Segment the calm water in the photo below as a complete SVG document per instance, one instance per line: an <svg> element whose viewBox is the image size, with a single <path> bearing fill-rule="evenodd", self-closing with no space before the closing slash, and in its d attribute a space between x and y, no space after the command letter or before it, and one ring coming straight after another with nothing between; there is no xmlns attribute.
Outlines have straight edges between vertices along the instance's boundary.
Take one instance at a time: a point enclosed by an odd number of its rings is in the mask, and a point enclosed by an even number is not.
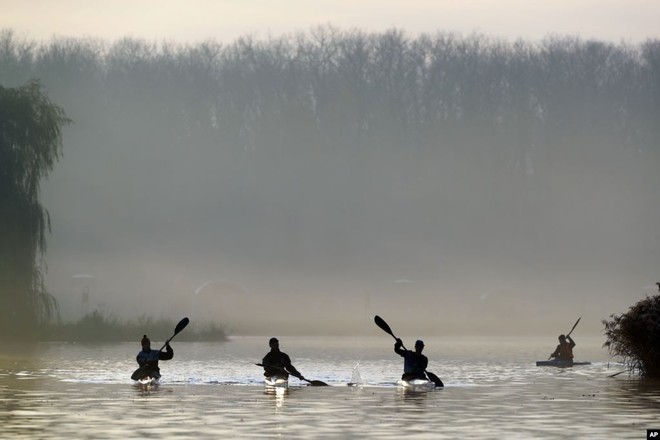
<svg viewBox="0 0 660 440"><path fill-rule="evenodd" d="M326 381L331 387L307 387L294 378L287 393L268 394L262 385L261 369L255 366L267 351L267 338L234 338L226 343L173 343L175 359L161 363L162 381L158 387L142 388L130 380L139 346L138 342L104 345L46 344L0 348L0 438L50 439L201 438L447 438L499 439L562 438L646 439L646 429L660 429L660 383L631 379L625 373L614 378L606 377L623 369L617 363L610 363L607 353L601 348L602 338L577 338L576 359L593 361L593 365L563 369L535 366L534 360L546 359L556 343L554 339L508 338L427 338L425 352L430 358L429 369L444 381L446 388L428 392L405 393L394 385L402 370L402 361L392 352L393 339L386 335L372 338L322 338L280 337L282 351L288 352L296 366L308 379ZM413 338L404 338L404 343L412 346ZM360 380L362 386L346 386Z"/></svg>

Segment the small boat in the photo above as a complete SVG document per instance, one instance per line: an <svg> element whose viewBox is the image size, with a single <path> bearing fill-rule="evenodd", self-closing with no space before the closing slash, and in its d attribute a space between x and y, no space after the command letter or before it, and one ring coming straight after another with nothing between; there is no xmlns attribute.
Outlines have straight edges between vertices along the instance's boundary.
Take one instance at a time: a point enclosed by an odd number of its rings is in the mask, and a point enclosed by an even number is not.
<svg viewBox="0 0 660 440"><path fill-rule="evenodd" d="M135 381L141 385L154 385L158 384L161 376L158 371L147 371L141 368L139 368L132 374L131 379Z"/></svg>
<svg viewBox="0 0 660 440"><path fill-rule="evenodd" d="M554 359L552 360L536 361L536 366L550 366L563 368L576 366L589 365L591 364L591 362L585 361L576 361L568 360Z"/></svg>
<svg viewBox="0 0 660 440"><path fill-rule="evenodd" d="M402 379L397 381L397 385L407 391L426 391L435 389L436 387L435 383L427 379L420 379L415 379L404 380Z"/></svg>
<svg viewBox="0 0 660 440"><path fill-rule="evenodd" d="M264 380L266 388L267 387L288 388L288 377L279 375L275 375L273 376L266 376Z"/></svg>
<svg viewBox="0 0 660 440"><path fill-rule="evenodd" d="M137 382L136 383L142 386L154 386L159 384L160 378L161 377L149 376L145 376L135 381Z"/></svg>

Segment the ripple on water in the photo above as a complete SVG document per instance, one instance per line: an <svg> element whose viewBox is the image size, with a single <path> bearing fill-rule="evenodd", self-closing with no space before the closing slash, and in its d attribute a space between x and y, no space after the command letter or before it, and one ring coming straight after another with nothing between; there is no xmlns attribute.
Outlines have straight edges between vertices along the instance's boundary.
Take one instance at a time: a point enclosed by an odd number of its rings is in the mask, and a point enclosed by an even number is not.
<svg viewBox="0 0 660 440"><path fill-rule="evenodd" d="M515 351L504 353L501 359L491 354L480 358L479 345L471 345L467 353L453 347L441 360L431 354L429 369L445 381L445 389L418 393L405 392L395 386L402 364L388 346L381 351L363 348L374 341L346 340L314 353L318 346L291 338L286 343L297 367L307 377L328 382L330 387L309 387L294 379L289 389L268 394L262 384L262 370L252 364L264 355L262 339L242 339L240 345L218 346L177 343L175 360L162 363L163 377L161 385L150 387L135 386L129 377L135 366L134 344L89 348L72 346L60 347L27 365L0 364L0 438L34 439L89 438L113 439L136 438L325 438L557 438L644 438L646 427L657 426L660 406L660 385L644 386L625 377L607 378L613 371L606 361L578 368L565 369L536 367L533 359L518 359ZM357 363L363 386L348 386ZM293 348L308 356L295 358Z"/></svg>

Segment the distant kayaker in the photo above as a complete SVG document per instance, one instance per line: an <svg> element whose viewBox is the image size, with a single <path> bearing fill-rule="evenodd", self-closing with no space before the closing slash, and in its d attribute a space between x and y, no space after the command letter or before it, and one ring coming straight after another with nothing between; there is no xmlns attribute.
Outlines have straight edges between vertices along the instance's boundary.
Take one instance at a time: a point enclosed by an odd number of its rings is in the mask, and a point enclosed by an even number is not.
<svg viewBox="0 0 660 440"><path fill-rule="evenodd" d="M556 360L569 361L573 361L573 349L576 345L572 338L568 335L566 336L562 334L558 337L559 343L556 348L556 349L550 356L550 358L555 358Z"/></svg>
<svg viewBox="0 0 660 440"><path fill-rule="evenodd" d="M160 378L159 360L169 360L173 358L174 354L173 350L169 344L169 340L165 345L166 352L161 351L152 350L150 344L150 340L145 334L141 340L142 349L138 354L136 359L143 373L143 377Z"/></svg>
<svg viewBox="0 0 660 440"><path fill-rule="evenodd" d="M289 374L301 380L306 380L302 375L291 363L290 357L279 349L279 342L277 338L273 337L269 341L270 350L262 360L262 364L264 368L264 376L268 377L281 375L280 376L288 379Z"/></svg>
<svg viewBox="0 0 660 440"><path fill-rule="evenodd" d="M425 373L428 363L428 358L422 354L424 344L422 340L417 340L415 344L415 352L402 348L403 344L401 339L397 337L394 347L395 352L404 358L404 373L402 376L402 380L420 379L428 379Z"/></svg>

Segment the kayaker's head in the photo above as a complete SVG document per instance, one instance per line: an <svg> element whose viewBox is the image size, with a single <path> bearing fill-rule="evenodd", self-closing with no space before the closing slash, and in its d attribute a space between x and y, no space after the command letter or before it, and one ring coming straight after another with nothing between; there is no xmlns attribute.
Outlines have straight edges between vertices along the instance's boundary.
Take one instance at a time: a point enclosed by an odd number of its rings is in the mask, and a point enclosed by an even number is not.
<svg viewBox="0 0 660 440"><path fill-rule="evenodd" d="M272 350L279 350L279 342L277 338L273 337L269 340L269 345Z"/></svg>
<svg viewBox="0 0 660 440"><path fill-rule="evenodd" d="M421 353L424 347L424 342L421 340L417 340L415 343L415 350L416 352Z"/></svg>
<svg viewBox="0 0 660 440"><path fill-rule="evenodd" d="M146 336L148 335L144 335L142 339L141 338L141 343L142 349L146 351L150 350L150 339Z"/></svg>
<svg viewBox="0 0 660 440"><path fill-rule="evenodd" d="M559 342L561 343L565 343L566 341L566 336L562 334L558 337Z"/></svg>

